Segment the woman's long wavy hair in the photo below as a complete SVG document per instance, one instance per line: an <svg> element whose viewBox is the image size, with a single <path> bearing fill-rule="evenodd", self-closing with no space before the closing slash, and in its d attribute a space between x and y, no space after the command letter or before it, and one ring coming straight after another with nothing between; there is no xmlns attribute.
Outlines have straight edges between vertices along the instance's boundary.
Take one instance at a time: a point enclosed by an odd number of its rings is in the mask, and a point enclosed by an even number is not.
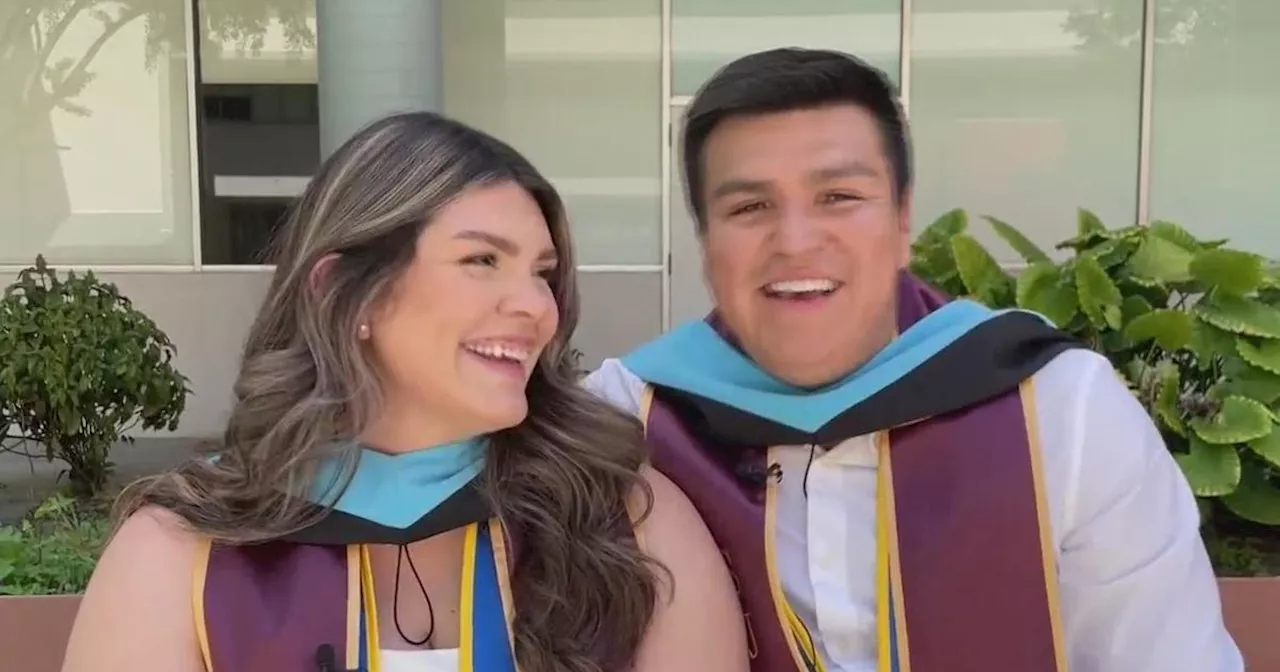
<svg viewBox="0 0 1280 672"><path fill-rule="evenodd" d="M178 514L193 530L227 544L267 541L313 523L305 503L287 493L305 492L326 459L343 458L349 476L359 455L354 443L380 406L378 370L357 337L358 326L412 261L418 237L437 211L470 188L505 183L519 184L534 197L547 220L560 263L551 284L559 310L559 329L541 356L528 386L529 414L520 425L492 434L483 482L491 505L519 547L512 580L516 608L513 634L517 659L525 672L594 672L629 668L655 607L658 567L637 547L632 520L646 515L653 495L637 472L645 457L639 421L594 398L580 387L567 343L577 324L579 304L574 261L563 204L552 186L529 162L502 141L430 112L391 116L364 128L326 160L291 212L276 242L274 278L249 335L235 389L236 401L217 459L195 459L177 470L137 482L123 494L116 508L118 522L144 506L158 506ZM316 262L336 251L340 255L326 274L324 291L314 292L309 279Z"/></svg>

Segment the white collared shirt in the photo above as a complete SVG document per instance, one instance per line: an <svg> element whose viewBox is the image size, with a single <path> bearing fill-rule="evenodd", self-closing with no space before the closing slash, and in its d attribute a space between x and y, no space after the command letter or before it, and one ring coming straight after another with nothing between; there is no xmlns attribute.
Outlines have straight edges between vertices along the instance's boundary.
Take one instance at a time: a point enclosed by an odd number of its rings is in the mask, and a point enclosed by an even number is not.
<svg viewBox="0 0 1280 672"><path fill-rule="evenodd" d="M1217 584L1199 533L1199 514L1191 490L1150 419L1102 355L1075 348L1058 355L1034 377L1052 530L1057 552L1062 608L1070 672L1239 672L1245 669L1240 654L1223 623ZM877 672L876 588L876 510L877 456L872 435L852 438L813 459L804 496L804 479L786 478L779 485L778 564L786 596L817 640L828 671ZM645 384L613 358L588 377L586 387L630 413L638 413ZM810 457L810 446L786 446L773 451L785 473L802 473Z"/></svg>

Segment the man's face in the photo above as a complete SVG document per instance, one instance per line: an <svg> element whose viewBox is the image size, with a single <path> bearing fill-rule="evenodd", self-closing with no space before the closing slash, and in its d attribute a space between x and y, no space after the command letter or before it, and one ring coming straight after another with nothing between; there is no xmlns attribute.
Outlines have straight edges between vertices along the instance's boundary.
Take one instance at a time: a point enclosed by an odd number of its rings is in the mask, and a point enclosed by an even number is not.
<svg viewBox="0 0 1280 672"><path fill-rule="evenodd" d="M706 231L703 239L704 271L721 316L748 356L776 377L801 387L817 387L841 378L867 361L896 335L896 279L909 260L910 242L908 194L895 204L892 172L876 121L870 113L853 104L734 118L720 124L708 138L703 158Z"/></svg>

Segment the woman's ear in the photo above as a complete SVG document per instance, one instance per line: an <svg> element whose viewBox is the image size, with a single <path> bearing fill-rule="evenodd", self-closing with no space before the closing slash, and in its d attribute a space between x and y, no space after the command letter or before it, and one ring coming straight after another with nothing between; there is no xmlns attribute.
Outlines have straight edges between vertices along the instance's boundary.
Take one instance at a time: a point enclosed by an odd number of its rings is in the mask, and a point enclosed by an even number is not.
<svg viewBox="0 0 1280 672"><path fill-rule="evenodd" d="M308 283L310 291L316 295L321 293L328 288L331 271L334 265L340 257L340 253L334 252L325 255L314 264L309 274Z"/></svg>

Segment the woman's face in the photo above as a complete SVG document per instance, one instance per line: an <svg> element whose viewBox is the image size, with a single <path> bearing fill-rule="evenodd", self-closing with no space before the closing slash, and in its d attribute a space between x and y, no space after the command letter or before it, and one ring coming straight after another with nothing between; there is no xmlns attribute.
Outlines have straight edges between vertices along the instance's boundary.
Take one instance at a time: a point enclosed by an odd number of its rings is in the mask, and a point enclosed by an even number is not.
<svg viewBox="0 0 1280 672"><path fill-rule="evenodd" d="M415 258L366 322L369 328L360 335L371 345L383 382L386 407L366 440L386 450L407 450L454 441L518 425L529 411L524 390L541 353L556 331L558 323L557 303L548 282L558 262L547 222L534 198L514 182L473 188L439 211L417 240Z"/></svg>

